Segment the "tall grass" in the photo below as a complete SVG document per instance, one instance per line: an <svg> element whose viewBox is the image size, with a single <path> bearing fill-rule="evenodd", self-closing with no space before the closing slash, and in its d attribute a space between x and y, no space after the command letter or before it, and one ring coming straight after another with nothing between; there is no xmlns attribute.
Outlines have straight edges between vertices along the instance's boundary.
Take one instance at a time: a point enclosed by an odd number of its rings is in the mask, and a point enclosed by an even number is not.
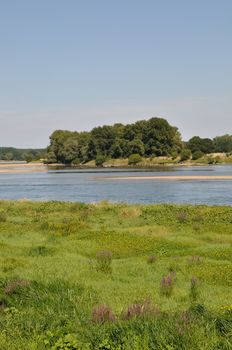
<svg viewBox="0 0 232 350"><path fill-rule="evenodd" d="M0 206L0 213L4 213L6 220L0 218L0 350L70 349L161 350L167 349L178 350L222 350L232 349L232 209L227 207L188 206L170 205L129 205L104 202L94 205L75 203L49 202L42 203L1 201Z"/></svg>

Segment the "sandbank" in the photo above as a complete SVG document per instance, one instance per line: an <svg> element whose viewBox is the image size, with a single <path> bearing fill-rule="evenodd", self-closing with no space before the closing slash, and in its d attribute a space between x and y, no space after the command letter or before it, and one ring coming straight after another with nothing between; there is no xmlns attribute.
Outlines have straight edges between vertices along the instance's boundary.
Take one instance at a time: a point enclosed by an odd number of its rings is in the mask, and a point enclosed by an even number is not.
<svg viewBox="0 0 232 350"><path fill-rule="evenodd" d="M196 176L188 175L190 176L185 175L187 176L128 176L106 177L103 179L112 180L160 180L165 180L169 181L173 180L175 181L179 181L186 180L184 181L191 180L208 180L232 180L232 175L212 176L206 176L202 175Z"/></svg>

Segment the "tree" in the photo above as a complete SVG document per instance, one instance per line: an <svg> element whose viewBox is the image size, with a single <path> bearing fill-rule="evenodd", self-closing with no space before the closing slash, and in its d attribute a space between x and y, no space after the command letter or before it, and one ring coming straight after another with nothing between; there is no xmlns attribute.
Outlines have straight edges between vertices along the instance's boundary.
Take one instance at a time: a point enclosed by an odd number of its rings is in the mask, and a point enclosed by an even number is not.
<svg viewBox="0 0 232 350"><path fill-rule="evenodd" d="M132 154L136 154L143 155L145 151L144 145L142 141L138 139L135 139L129 142L129 153Z"/></svg>
<svg viewBox="0 0 232 350"><path fill-rule="evenodd" d="M62 148L59 151L59 159L65 164L71 164L74 159L78 158L78 144L77 140L70 138L68 138L64 143Z"/></svg>
<svg viewBox="0 0 232 350"><path fill-rule="evenodd" d="M232 151L232 135L230 135L226 134L226 135L215 137L213 140L216 152L223 152L228 153Z"/></svg>
<svg viewBox="0 0 232 350"><path fill-rule="evenodd" d="M191 158L191 150L189 149L183 149L181 152L180 156L180 160L183 161L185 161Z"/></svg>
<svg viewBox="0 0 232 350"><path fill-rule="evenodd" d="M195 151L192 155L192 159L195 160L202 158L204 155L204 153L200 151Z"/></svg>
<svg viewBox="0 0 232 350"><path fill-rule="evenodd" d="M67 164L72 163L76 158L81 162L85 162L89 160L94 160L98 156L117 158L123 157L126 158L133 154L138 154L142 156L162 156L169 155L176 151L178 155L183 147L180 135L177 128L172 126L164 118L152 118L148 120L142 120L135 123L126 125L120 124L115 124L111 126L106 125L94 128L89 132L73 132L65 130L56 130L50 137L50 144L47 150L47 154L48 161L56 159L56 162Z"/></svg>
<svg viewBox="0 0 232 350"><path fill-rule="evenodd" d="M187 142L187 146L191 151L193 153L197 151L200 151L206 154L206 153L210 153L214 152L214 143L211 139L207 138L201 138L198 136L194 136Z"/></svg>

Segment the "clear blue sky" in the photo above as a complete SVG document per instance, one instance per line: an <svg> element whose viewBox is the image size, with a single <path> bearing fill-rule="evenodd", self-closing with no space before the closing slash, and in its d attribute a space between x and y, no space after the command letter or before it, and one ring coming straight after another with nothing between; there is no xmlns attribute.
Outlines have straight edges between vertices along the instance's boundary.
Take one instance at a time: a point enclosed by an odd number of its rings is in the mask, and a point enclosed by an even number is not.
<svg viewBox="0 0 232 350"><path fill-rule="evenodd" d="M212 137L224 133L232 133L232 0L226 0L105 0L0 0L0 145L24 147L42 147L47 145L49 135L54 129L88 130L97 125L130 122L154 116L161 116L167 118L171 124L178 126L185 140L195 134Z"/></svg>

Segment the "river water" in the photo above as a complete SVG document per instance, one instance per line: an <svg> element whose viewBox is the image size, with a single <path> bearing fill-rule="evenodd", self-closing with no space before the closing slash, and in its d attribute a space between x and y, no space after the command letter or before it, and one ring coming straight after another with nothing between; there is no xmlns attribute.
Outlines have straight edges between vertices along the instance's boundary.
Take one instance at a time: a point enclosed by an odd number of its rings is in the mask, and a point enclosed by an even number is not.
<svg viewBox="0 0 232 350"><path fill-rule="evenodd" d="M49 170L42 172L37 171L25 173L0 173L0 199L20 199L25 198L33 200L50 200L67 201L96 202L102 200L108 200L116 202L143 203L182 203L199 204L222 205L232 205L232 180L171 180L167 181L163 180L133 180L127 179L121 180L115 179L115 177L152 176L172 175L177 176L198 175L202 176L232 175L232 165L217 165L215 166L177 167L167 168L160 168L149 170L138 171L134 169L129 170L121 169L110 169L76 170L72 169L58 170ZM114 180L109 178L114 176Z"/></svg>

